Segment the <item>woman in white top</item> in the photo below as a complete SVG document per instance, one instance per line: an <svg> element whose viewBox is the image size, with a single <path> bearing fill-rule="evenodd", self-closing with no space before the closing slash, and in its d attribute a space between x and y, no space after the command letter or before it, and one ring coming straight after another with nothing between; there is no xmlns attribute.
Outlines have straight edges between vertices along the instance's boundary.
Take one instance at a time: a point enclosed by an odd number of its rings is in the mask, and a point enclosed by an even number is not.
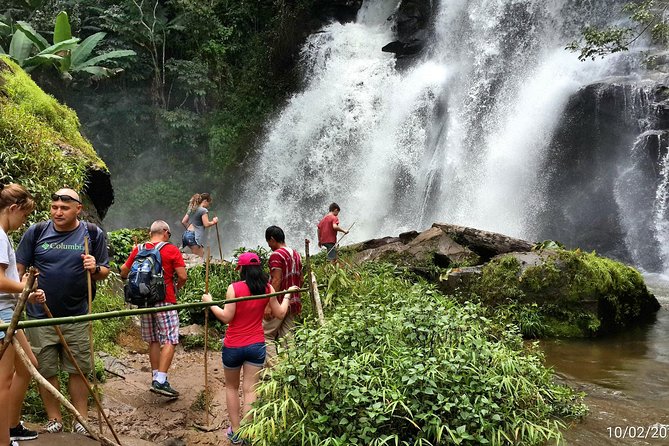
<svg viewBox="0 0 669 446"><path fill-rule="evenodd" d="M23 226L28 216L35 208L35 202L25 188L17 184L0 185L0 319L4 322L10 322L19 293L23 291L27 277L20 280L17 269L14 248L7 234ZM10 438L10 430L12 439L32 439L37 437L37 433L26 429L20 422L20 412L22 403L30 381L30 374L15 354L14 345L9 345L0 361L0 406L5 410L0 410L0 446L15 444ZM37 362L22 330L16 330L15 336L33 363ZM29 301L33 303L45 303L45 295L41 289L30 294ZM0 330L0 339L4 339L6 333Z"/></svg>
<svg viewBox="0 0 669 446"><path fill-rule="evenodd" d="M208 209L212 201L210 193L194 194L190 199L188 209L182 220L182 224L186 229L183 235L182 240L183 247L189 247L193 253L203 257L204 255L205 233L205 229L218 223L217 216L210 220L208 216Z"/></svg>

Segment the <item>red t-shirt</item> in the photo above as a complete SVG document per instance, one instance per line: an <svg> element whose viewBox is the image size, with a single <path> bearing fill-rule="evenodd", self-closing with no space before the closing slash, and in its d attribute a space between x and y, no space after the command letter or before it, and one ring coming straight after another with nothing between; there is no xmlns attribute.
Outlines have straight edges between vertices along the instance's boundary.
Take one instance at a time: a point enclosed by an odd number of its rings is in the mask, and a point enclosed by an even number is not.
<svg viewBox="0 0 669 446"><path fill-rule="evenodd" d="M170 243L168 243L160 249L161 261L164 274L164 279L166 286L166 295L165 302L167 303L176 304L176 290L175 269L181 267L186 267L181 253L177 247ZM138 252L138 246L135 246L130 255L124 264L126 268L130 269L135 258ZM144 244L149 248L155 247L156 243L148 242Z"/></svg>
<svg viewBox="0 0 669 446"><path fill-rule="evenodd" d="M265 308L269 302L268 298L243 301L235 303L236 307L235 314L226 331L223 342L224 346L235 348L247 346L252 344L265 342L264 332L262 322ZM232 284L236 298L250 296L252 295L250 289L244 281L239 281ZM266 293L269 293L269 286L267 286Z"/></svg>
<svg viewBox="0 0 669 446"><path fill-rule="evenodd" d="M329 213L318 223L319 235L319 243L323 244L330 243L336 243L337 239L336 231L333 228L333 224L339 224L339 221L338 217L330 213Z"/></svg>
<svg viewBox="0 0 669 446"><path fill-rule="evenodd" d="M287 247L283 247L272 252L269 258L269 265L270 271L274 269L280 269L282 272L282 279L279 291L287 290L291 286L295 285L301 288L303 282L301 256L297 251ZM294 313L301 313L301 308L300 293L294 293L294 298L290 305L290 310ZM276 296L280 304L283 300L283 296Z"/></svg>

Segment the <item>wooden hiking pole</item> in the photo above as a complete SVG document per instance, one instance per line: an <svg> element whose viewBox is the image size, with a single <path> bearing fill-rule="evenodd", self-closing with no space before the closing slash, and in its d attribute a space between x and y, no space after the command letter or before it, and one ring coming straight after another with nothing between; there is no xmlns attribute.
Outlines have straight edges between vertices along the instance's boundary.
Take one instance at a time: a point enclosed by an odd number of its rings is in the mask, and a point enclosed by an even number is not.
<svg viewBox="0 0 669 446"><path fill-rule="evenodd" d="M345 236L348 235L348 234L352 228L356 223L357 222L353 222L344 235L336 242L334 246L327 251L326 256L339 245Z"/></svg>
<svg viewBox="0 0 669 446"><path fill-rule="evenodd" d="M208 427L209 425L209 403L208 380L208 330L209 308L204 308L205 314L204 343L204 389L205 411L205 422ZM209 279L210 257L210 247L208 244L207 249L206 265L205 274L205 293L209 294Z"/></svg>
<svg viewBox="0 0 669 446"><path fill-rule="evenodd" d="M37 271L34 267L30 267L28 271L29 275L23 290L18 300L11 319L9 328L7 330L4 338L0 343L0 359L3 357L4 353L11 342L14 334L15 328L19 321L21 315L23 311L29 295L33 290L35 282L36 273Z"/></svg>
<svg viewBox="0 0 669 446"><path fill-rule="evenodd" d="M215 224L216 228L217 239L218 243L220 260L223 260L222 253L222 248L221 244L220 235L218 224L218 222Z"/></svg>
<svg viewBox="0 0 669 446"><path fill-rule="evenodd" d="M93 378L93 385L95 393L97 394L98 388L97 375L95 367L94 341L93 336L93 322L89 320L88 327L90 354L90 362ZM92 274L87 269L86 273L87 279L88 301L88 314L92 314ZM98 417L99 429L102 434L103 431L102 419L100 406L98 406ZM85 255L89 256L89 237L85 236L84 241Z"/></svg>
<svg viewBox="0 0 669 446"><path fill-rule="evenodd" d="M209 401L208 378L208 329L209 307L204 308L205 313L204 356L204 394L206 418L206 423L204 426L196 424L193 425L199 430L206 432L211 432L220 429L221 425L215 426L209 426L209 412L210 406ZM207 250L205 276L205 293L209 293L209 272L211 255L210 254L210 246L207 246Z"/></svg>
<svg viewBox="0 0 669 446"><path fill-rule="evenodd" d="M59 403L66 407L75 417L88 432L89 434L102 444L106 446L114 446L117 444L105 437L100 432L99 436L91 427L88 423L70 402L50 383L40 374L31 362L24 351L18 340L14 338L12 341L16 351L17 355L36 382L55 397Z"/></svg>
<svg viewBox="0 0 669 446"><path fill-rule="evenodd" d="M96 391L91 386L87 378L74 357L70 348L65 339L59 326L54 324L54 328L59 338L61 344L70 361L73 365L83 380L89 393L93 398L98 410L98 414L101 414L118 444L120 445L121 443L110 421L104 412L100 401ZM42 306L48 318L52 319L53 316L49 308L45 302Z"/></svg>
<svg viewBox="0 0 669 446"><path fill-rule="evenodd" d="M307 269L306 279L308 282L308 288L311 301L312 305L314 309L314 314L320 325L324 325L324 318L322 306L318 295L318 291L316 287L315 275L313 273L311 266L311 262L309 250L310 241L307 239L305 239L305 254Z"/></svg>

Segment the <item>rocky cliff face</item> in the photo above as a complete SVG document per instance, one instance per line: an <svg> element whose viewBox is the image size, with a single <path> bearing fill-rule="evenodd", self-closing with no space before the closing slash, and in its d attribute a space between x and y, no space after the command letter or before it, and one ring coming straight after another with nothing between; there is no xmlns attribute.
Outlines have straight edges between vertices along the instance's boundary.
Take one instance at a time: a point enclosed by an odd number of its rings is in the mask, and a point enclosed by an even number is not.
<svg viewBox="0 0 669 446"><path fill-rule="evenodd" d="M548 177L546 192L547 206L540 223L541 237L557 239L571 246L592 249L635 264L647 270L657 271L662 269L662 256L654 228L657 208L663 204L657 202L658 185L662 180L662 163L666 156L669 131L669 96L666 78L640 82L632 77L619 77L585 87L571 98L556 132L542 174Z"/></svg>

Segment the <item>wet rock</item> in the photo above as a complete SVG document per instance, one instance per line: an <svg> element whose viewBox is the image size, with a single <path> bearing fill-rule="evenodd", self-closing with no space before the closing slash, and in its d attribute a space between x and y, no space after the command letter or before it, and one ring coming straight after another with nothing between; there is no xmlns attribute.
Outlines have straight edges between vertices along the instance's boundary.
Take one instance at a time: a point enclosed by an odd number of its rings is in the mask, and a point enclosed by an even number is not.
<svg viewBox="0 0 669 446"><path fill-rule="evenodd" d="M439 287L442 292L446 294L454 294L459 290L466 290L475 281L479 278L482 272L482 266L474 266L472 267L455 268L439 281Z"/></svg>
<svg viewBox="0 0 669 446"><path fill-rule="evenodd" d="M530 242L501 234L477 229L444 223L434 223L433 226L440 229L454 240L471 250L480 256L483 261L486 261L497 255L512 252L526 252L531 250L532 246Z"/></svg>
<svg viewBox="0 0 669 446"><path fill-rule="evenodd" d="M433 13L433 2L429 0L403 0L400 4L397 10L389 19L394 21L394 29L397 40L389 43L382 48L382 51L394 53L399 59L417 55L421 52L430 36L428 30Z"/></svg>
<svg viewBox="0 0 669 446"><path fill-rule="evenodd" d="M179 328L179 337L198 336L204 336L204 329L201 325L195 324Z"/></svg>

